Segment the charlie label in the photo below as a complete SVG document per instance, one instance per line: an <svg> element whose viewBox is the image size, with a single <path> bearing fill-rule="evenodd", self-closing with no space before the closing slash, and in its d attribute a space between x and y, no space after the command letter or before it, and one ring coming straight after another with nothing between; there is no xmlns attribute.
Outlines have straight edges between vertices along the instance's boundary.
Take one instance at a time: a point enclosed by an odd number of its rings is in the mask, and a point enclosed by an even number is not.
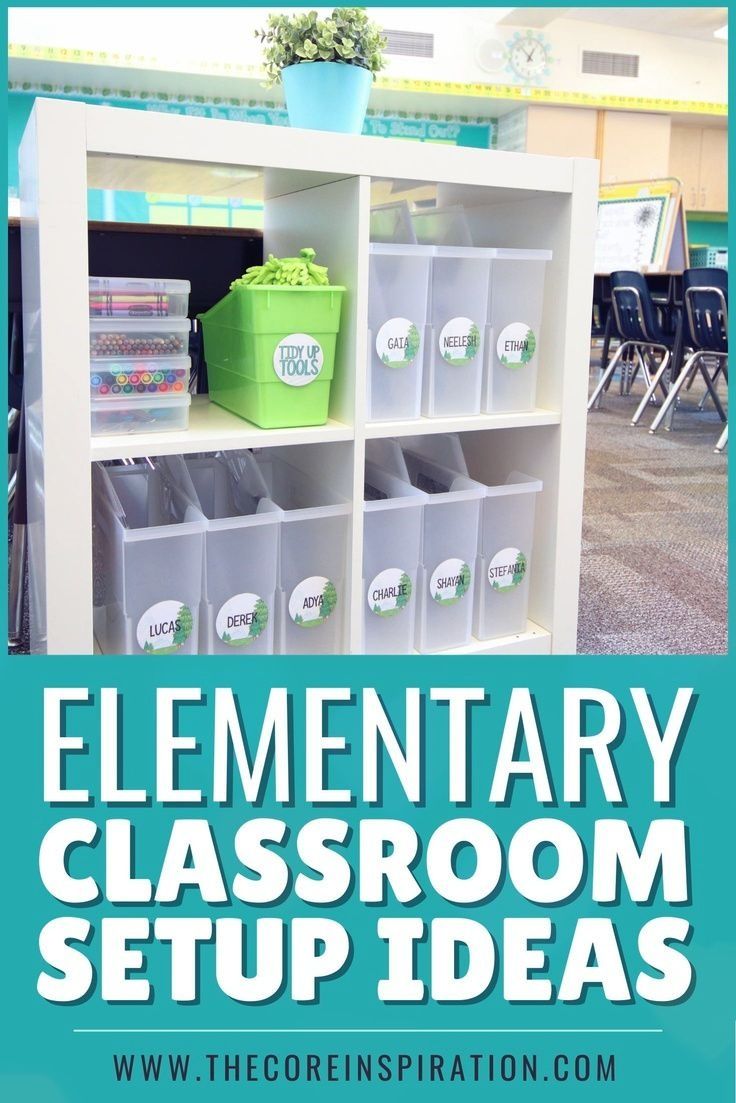
<svg viewBox="0 0 736 1103"><path fill-rule="evenodd" d="M191 611L187 605L175 600L165 600L155 604L145 611L137 623L136 634L138 645L144 652L161 654L174 653L188 640L193 628L193 619Z"/></svg>
<svg viewBox="0 0 736 1103"><path fill-rule="evenodd" d="M391 617L402 611L409 604L412 593L412 583L410 578L403 570L396 568L390 568L382 571L369 583L367 594L367 601L370 609L374 614L384 617Z"/></svg>
<svg viewBox="0 0 736 1103"><path fill-rule="evenodd" d="M304 628L320 626L331 615L337 604L338 596L334 583L328 578L321 576L313 576L305 579L296 585L289 599L289 613L294 623Z"/></svg>
<svg viewBox="0 0 736 1103"><path fill-rule="evenodd" d="M429 586L432 599L440 605L453 605L463 598L468 591L471 581L471 570L467 563L459 559L451 558L440 563L434 571L430 579Z"/></svg>
<svg viewBox="0 0 736 1103"><path fill-rule="evenodd" d="M527 567L527 557L517 548L509 547L501 550L494 556L488 568L488 580L492 589L498 592L507 592L512 590L522 582L525 576Z"/></svg>
<svg viewBox="0 0 736 1103"><path fill-rule="evenodd" d="M465 317L456 317L447 322L441 331L439 338L439 351L447 363L454 366L462 366L467 364L475 358L479 350L480 344L480 330L473 320Z"/></svg>
<svg viewBox="0 0 736 1103"><path fill-rule="evenodd" d="M216 617L215 626L218 637L225 643L233 647L247 646L259 637L267 625L269 617L269 610L265 601L254 593L240 593L227 600L221 607Z"/></svg>
<svg viewBox="0 0 736 1103"><path fill-rule="evenodd" d="M501 363L510 368L518 368L532 360L536 351L536 337L533 331L525 322L514 322L504 327L497 340L497 354Z"/></svg>
<svg viewBox="0 0 736 1103"><path fill-rule="evenodd" d="M322 347L314 337L303 333L293 333L282 339L275 348L273 359L273 366L278 379L290 386L301 387L313 382L320 374L323 368L324 358Z"/></svg>
<svg viewBox="0 0 736 1103"><path fill-rule="evenodd" d="M407 366L414 361L419 350L420 342L419 332L415 324L408 319L401 317L396 317L390 319L383 324L378 332L376 339L376 351L383 364L392 368L399 368Z"/></svg>

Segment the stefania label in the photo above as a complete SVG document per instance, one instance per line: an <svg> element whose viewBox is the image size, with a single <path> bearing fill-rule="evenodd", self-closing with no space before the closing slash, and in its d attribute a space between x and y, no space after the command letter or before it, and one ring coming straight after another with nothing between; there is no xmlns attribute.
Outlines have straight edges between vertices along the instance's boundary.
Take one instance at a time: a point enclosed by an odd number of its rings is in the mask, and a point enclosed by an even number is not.
<svg viewBox="0 0 736 1103"><path fill-rule="evenodd" d="M337 605L338 597L335 585L330 579L322 576L312 576L303 580L295 586L289 599L288 610L294 623L304 628L320 626L331 614Z"/></svg>
<svg viewBox="0 0 736 1103"><path fill-rule="evenodd" d="M527 568L527 557L517 548L509 547L501 550L493 557L488 568L488 580L492 589L501 593L511 591L523 581Z"/></svg>
<svg viewBox="0 0 736 1103"><path fill-rule="evenodd" d="M145 611L138 621L136 632L138 645L144 652L161 654L174 653L188 640L193 628L193 618L190 608L181 602L174 600L165 600L155 604Z"/></svg>
<svg viewBox="0 0 736 1103"><path fill-rule="evenodd" d="M412 583L410 577L405 572L398 568L390 568L382 571L370 582L367 592L367 600L369 608L374 614L384 617L391 617L401 612L409 604L412 593Z"/></svg>
<svg viewBox="0 0 736 1103"><path fill-rule="evenodd" d="M442 329L439 338L439 351L447 363L454 366L463 366L475 359L480 347L480 330L473 320L465 317L457 317L448 321Z"/></svg>
<svg viewBox="0 0 736 1103"><path fill-rule="evenodd" d="M228 599L221 607L217 614L215 626L218 637L225 643L233 647L247 646L259 637L267 625L269 617L268 605L261 597L252 593L240 593Z"/></svg>
<svg viewBox="0 0 736 1103"><path fill-rule="evenodd" d="M525 322L513 322L504 327L497 340L497 354L501 363L510 368L516 369L530 362L535 354L537 345L535 333Z"/></svg>
<svg viewBox="0 0 736 1103"><path fill-rule="evenodd" d="M452 558L440 563L434 571L430 579L429 586L432 599L440 605L454 605L463 598L469 590L472 577L470 567L462 559Z"/></svg>
<svg viewBox="0 0 736 1103"><path fill-rule="evenodd" d="M419 350L420 342L419 332L415 324L408 319L401 317L396 317L388 320L382 325L376 337L376 351L383 364L392 368L399 368L407 366L414 361Z"/></svg>
<svg viewBox="0 0 736 1103"><path fill-rule="evenodd" d="M280 340L274 351L273 360L274 371L279 380L290 386L301 387L313 382L322 372L324 357L322 346L314 337L303 333L293 333Z"/></svg>

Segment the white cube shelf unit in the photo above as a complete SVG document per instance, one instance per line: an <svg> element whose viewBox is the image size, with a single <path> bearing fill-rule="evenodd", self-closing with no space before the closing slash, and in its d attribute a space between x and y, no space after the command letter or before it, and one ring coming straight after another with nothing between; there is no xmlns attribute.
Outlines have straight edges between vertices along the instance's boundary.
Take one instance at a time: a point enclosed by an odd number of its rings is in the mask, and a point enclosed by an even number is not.
<svg viewBox="0 0 736 1103"><path fill-rule="evenodd" d="M525 654L574 653L576 642L590 317L598 173L596 161L466 149L102 107L39 98L27 126L20 154L32 651L53 654L94 653L91 461L255 447L284 449L299 446L299 463L353 501L347 620L348 651L360 653L363 610L361 578L365 441L370 438L448 432L460 432L472 476L486 482L518 468L545 481L538 503L527 631L516 636L479 642L445 654ZM313 428L261 430L198 396L187 432L93 438L90 433L88 296L87 191L89 187L241 197L263 196L265 208L264 250L285 256L308 244L330 268L333 280L348 287L327 425ZM545 350L539 376L537 409L527 413L372 422L366 417L370 196L388 189L393 195L436 194L439 204L464 204L477 245L552 249L547 273L543 323Z"/></svg>

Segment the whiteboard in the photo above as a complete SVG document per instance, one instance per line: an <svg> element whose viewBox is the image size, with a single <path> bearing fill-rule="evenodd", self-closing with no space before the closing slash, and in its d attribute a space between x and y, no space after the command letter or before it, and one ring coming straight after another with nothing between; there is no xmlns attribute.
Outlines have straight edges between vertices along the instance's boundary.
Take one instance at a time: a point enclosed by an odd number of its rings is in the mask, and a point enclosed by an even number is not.
<svg viewBox="0 0 736 1103"><path fill-rule="evenodd" d="M627 198L603 199L599 201L595 256L595 272L600 273L609 273L620 269L644 271L654 265L669 196L647 195Z"/></svg>

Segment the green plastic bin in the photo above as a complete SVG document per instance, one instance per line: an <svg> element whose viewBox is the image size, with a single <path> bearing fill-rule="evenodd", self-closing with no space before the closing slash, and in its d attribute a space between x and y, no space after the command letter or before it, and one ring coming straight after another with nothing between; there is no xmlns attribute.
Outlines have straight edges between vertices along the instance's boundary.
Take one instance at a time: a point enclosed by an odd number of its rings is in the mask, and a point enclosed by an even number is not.
<svg viewBox="0 0 736 1103"><path fill-rule="evenodd" d="M324 424L328 417L330 385L333 377L336 341L339 330L341 304L345 288L340 286L314 287L255 286L235 288L200 318L203 329L205 358L207 363L210 396L213 401L263 428L295 427Z"/></svg>

